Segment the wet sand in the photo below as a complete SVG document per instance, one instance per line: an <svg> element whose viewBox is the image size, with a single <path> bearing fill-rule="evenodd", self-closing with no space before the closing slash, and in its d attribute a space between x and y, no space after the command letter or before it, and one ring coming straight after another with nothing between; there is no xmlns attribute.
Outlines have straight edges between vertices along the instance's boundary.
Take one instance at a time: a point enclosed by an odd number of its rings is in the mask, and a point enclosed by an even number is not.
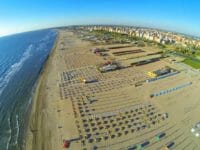
<svg viewBox="0 0 200 150"><path fill-rule="evenodd" d="M58 80L58 76L55 69L56 62L54 61L57 61L55 57L56 57L57 48L60 40L60 35L58 35L57 41L54 48L47 61L44 69L40 77L35 93L33 100L32 108L31 113L29 124L29 128L27 134L26 148L24 149L30 150L28 149L36 150L55 149L54 146L56 146L56 141L58 138L56 137L57 133L57 131L55 131L57 125L56 120L56 115L53 111L55 108L55 103L53 102L54 98L57 98L57 93L59 93L58 90L56 81Z"/></svg>
<svg viewBox="0 0 200 150"><path fill-rule="evenodd" d="M69 40L65 41L66 49L70 49L79 46L77 47L87 46L88 44L87 42L83 42L72 35L74 33L68 32L59 31L59 35L55 47L52 52L46 63L45 67L41 75L34 95L31 113L28 128L26 140L25 149L30 150L48 150L63 149L63 139L74 139L79 137L76 127L75 122L71 101L67 100L62 100L60 96L60 91L59 87L60 79L60 73L64 71L66 67L65 62L64 55L66 52L61 50L63 43L63 37L69 37ZM73 67L70 65L69 63L69 67Z"/></svg>

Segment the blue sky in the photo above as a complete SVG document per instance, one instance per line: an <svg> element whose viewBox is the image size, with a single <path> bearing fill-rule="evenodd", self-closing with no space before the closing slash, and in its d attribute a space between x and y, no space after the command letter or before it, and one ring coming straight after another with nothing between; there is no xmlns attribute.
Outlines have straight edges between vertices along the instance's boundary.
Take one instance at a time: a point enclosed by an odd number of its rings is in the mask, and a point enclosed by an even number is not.
<svg viewBox="0 0 200 150"><path fill-rule="evenodd" d="M196 35L200 36L200 12L197 10L200 5L200 1L196 0L0 0L0 36L15 33L57 26L61 26L77 24L113 24L132 25L141 26L152 27L176 31L188 34Z"/></svg>

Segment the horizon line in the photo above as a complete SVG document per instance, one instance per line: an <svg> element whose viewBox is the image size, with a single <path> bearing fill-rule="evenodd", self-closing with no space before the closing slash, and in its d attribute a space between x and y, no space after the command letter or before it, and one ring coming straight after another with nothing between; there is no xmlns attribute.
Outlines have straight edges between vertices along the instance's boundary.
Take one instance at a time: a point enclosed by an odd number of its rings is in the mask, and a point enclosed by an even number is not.
<svg viewBox="0 0 200 150"><path fill-rule="evenodd" d="M37 31L44 30L53 29L57 29L66 27L75 26L118 26L121 27L119 26L123 27L121 26L128 27L133 27L138 28L151 29L158 30L166 32L170 32L178 34L181 34L183 36L187 36L195 38L199 38L200 40L200 35L195 35L187 33L180 32L166 29L156 27L146 26L133 25L119 24L96 24L90 23L92 24L81 24L65 25L60 26L48 27L40 28L31 30L27 30L19 32L11 33L3 35L0 35L0 38L3 38L9 36L13 36L18 34L22 34L24 33Z"/></svg>

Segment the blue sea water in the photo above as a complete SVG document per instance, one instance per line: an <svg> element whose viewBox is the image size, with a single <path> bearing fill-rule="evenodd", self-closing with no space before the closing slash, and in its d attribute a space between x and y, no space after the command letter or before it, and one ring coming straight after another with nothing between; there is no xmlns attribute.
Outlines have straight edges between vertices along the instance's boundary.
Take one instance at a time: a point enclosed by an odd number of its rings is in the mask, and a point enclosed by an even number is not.
<svg viewBox="0 0 200 150"><path fill-rule="evenodd" d="M57 31L52 29L44 30L23 33L10 36L2 37L0 39L0 150L21 150L23 146L24 140L23 139L26 127L29 109L30 109L31 99L34 89L40 73L56 41L57 35Z"/></svg>

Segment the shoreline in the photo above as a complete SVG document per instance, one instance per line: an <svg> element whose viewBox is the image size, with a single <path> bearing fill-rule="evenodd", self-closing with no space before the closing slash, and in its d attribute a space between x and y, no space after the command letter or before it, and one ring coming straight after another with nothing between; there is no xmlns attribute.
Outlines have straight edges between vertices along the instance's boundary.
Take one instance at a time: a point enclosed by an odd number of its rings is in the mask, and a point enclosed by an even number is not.
<svg viewBox="0 0 200 150"><path fill-rule="evenodd" d="M55 40L54 45L52 49L48 55L45 61L45 62L42 67L37 79L33 90L33 94L31 98L32 99L30 104L29 106L29 110L26 112L28 113L27 122L26 128L24 134L24 140L23 149L25 150L30 149L30 150L34 148L33 143L34 145L34 132L36 132L36 129L33 129L33 128L38 126L38 120L36 117L38 114L38 105L40 104L39 99L39 95L41 91L42 87L41 89L42 83L43 85L45 81L42 79L44 79L44 75L47 69L48 65L49 64L51 59L53 56L58 45L59 40L60 36L59 38L60 31L58 29L57 32L57 37Z"/></svg>
<svg viewBox="0 0 200 150"><path fill-rule="evenodd" d="M77 67L81 66L84 63L93 63L98 57L95 58L87 57L91 54L85 54L81 55L81 59L77 55L74 51L82 54L82 47L89 49L91 45L90 42L84 42L80 39L71 31L63 31L59 30L59 35L55 46L50 56L40 77L34 96L32 103L32 107L31 114L29 121L25 145L23 149L30 150L48 150L63 149L63 140L68 139L81 139L77 129L74 111L73 106L73 102L70 100L63 100L60 89L61 77L62 72L66 70L74 67L73 64ZM74 143L69 146L73 149L80 149L81 147L80 143L76 144ZM66 64L65 57L74 58L70 62ZM66 49L62 51L62 43ZM79 60L84 61L80 63ZM75 56L75 62L73 61Z"/></svg>

